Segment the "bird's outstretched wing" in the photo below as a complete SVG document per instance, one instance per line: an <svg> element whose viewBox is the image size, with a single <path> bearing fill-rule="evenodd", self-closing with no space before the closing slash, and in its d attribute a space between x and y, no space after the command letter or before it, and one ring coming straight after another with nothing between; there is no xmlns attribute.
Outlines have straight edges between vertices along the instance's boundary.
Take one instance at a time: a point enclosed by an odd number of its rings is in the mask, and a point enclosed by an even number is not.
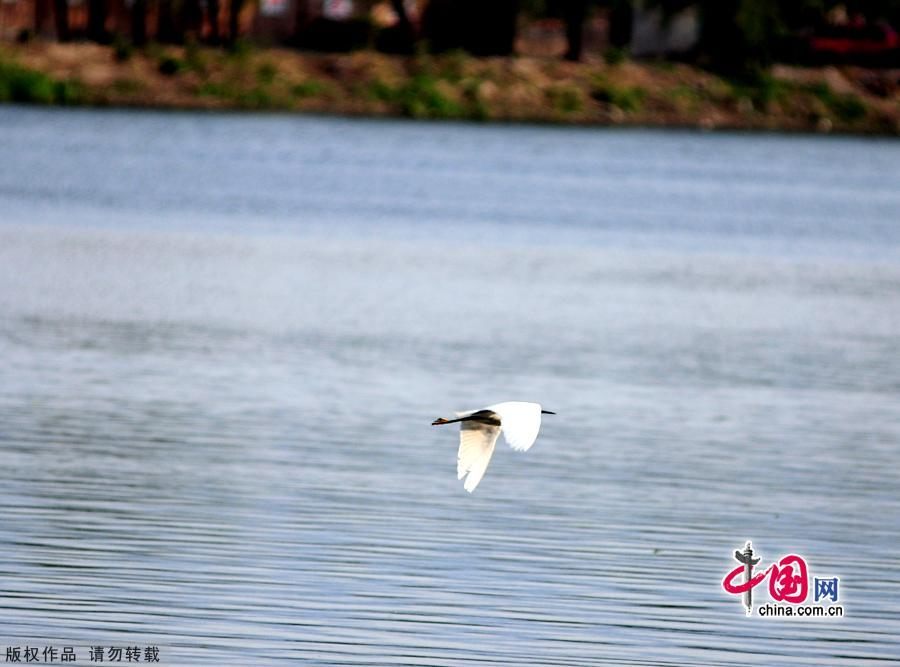
<svg viewBox="0 0 900 667"><path fill-rule="evenodd" d="M493 453L496 441L500 432L500 417L489 410L485 410L474 413L481 418L461 422L460 443L458 454L458 480L466 477L464 487L467 492L471 493L483 478Z"/></svg>
<svg viewBox="0 0 900 667"><path fill-rule="evenodd" d="M541 425L541 406L537 403L513 401L498 404L488 408L500 416L504 438L513 449L519 451L526 451L532 446L536 439Z"/></svg>

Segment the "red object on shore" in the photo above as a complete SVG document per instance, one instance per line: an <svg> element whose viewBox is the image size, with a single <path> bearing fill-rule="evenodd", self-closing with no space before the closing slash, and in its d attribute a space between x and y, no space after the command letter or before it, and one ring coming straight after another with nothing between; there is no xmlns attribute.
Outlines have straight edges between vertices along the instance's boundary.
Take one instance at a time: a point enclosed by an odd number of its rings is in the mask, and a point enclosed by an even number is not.
<svg viewBox="0 0 900 667"><path fill-rule="evenodd" d="M846 56L863 55L880 55L889 53L900 49L900 36L890 25L880 23L879 24L859 26L854 25L836 26L831 27L822 34L815 35L810 38L810 48L814 53Z"/></svg>

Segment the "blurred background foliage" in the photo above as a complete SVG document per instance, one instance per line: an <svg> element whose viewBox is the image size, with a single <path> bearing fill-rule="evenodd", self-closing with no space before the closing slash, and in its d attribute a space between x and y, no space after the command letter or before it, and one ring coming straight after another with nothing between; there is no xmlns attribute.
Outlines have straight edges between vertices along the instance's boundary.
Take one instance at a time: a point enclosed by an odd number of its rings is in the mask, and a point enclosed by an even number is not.
<svg viewBox="0 0 900 667"><path fill-rule="evenodd" d="M696 21L696 41L690 50L676 54L664 53L663 57L691 61L703 67L728 74L754 76L775 61L797 62L807 55L803 48L812 33L829 24L900 26L900 0L489 0L269 0L89 0L79 4L81 15L87 15L78 30L71 25L73 4L63 0L20 0L44 9L36 12L35 29L23 29L19 37L24 41L36 32L53 35L61 41L77 38L116 45L119 54L150 41L179 44L196 42L241 49L241 39L281 43L314 51L347 51L363 48L402 54L462 50L477 56L512 55L523 26L555 20L566 40L565 59L580 60L583 56L586 27L601 15L610 58L620 58L628 52L636 19L654 11L663 25L687 11ZM269 32L259 29L268 22Z"/></svg>

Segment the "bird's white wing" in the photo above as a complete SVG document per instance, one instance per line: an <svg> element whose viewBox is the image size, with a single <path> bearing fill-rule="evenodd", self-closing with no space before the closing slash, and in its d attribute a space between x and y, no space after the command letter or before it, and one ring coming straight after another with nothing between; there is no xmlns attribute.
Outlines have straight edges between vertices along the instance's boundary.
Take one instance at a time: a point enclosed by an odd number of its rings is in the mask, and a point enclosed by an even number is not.
<svg viewBox="0 0 900 667"><path fill-rule="evenodd" d="M461 422L460 443L458 454L458 479L466 478L464 485L465 490L471 493L481 480L485 473L493 453L496 441L500 432L499 420L490 420L491 424L480 421L469 421Z"/></svg>
<svg viewBox="0 0 900 667"><path fill-rule="evenodd" d="M487 408L500 416L502 432L506 441L515 451L526 451L531 447L537 438L541 423L541 406L537 403L515 401L498 404Z"/></svg>

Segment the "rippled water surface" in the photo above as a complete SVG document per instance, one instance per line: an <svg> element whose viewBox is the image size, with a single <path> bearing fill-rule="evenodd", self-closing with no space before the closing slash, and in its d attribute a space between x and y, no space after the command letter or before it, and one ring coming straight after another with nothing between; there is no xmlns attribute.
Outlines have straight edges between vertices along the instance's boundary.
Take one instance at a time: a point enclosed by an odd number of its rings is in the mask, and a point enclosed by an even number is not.
<svg viewBox="0 0 900 667"><path fill-rule="evenodd" d="M483 665L884 664L900 657L900 142L857 139L427 124L284 117L29 110L5 106L0 112L0 637L5 646L76 646L79 664L88 664L88 646L159 646L161 664L280 664ZM804 555L814 576L839 576L844 619L750 619L720 583L748 538L767 564L790 551ZM538 400L552 411L533 450L521 455L500 444L481 486L470 496L455 478L456 431L429 426L436 416L510 399ZM754 594L757 608L769 600L762 585Z"/></svg>

